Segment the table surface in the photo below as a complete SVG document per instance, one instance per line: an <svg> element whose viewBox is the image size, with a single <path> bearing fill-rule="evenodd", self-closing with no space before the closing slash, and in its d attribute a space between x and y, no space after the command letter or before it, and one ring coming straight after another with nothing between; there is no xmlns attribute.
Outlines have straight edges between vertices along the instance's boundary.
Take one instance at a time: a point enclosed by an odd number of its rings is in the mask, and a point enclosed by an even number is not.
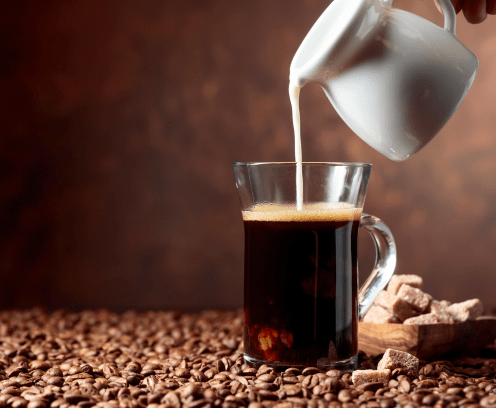
<svg viewBox="0 0 496 408"><path fill-rule="evenodd" d="M61 311L51 313L35 310L0 312L0 406L39 408L47 407L98 406L104 407L233 408L240 407L259 408L305 408L342 407L391 408L398 405L413 408L422 406L449 407L496 407L496 354L493 349L486 349L481 354L451 361L421 362L419 373L415 376L395 369L387 387L377 384L354 386L350 375L334 370L326 372L310 367L303 369L291 368L281 373L265 366L256 369L245 364L242 357L242 340L243 316L241 311L207 311L194 314L174 312L129 312L118 314L103 310L72 313ZM361 353L359 357L360 369L374 369L381 356L371 357Z"/></svg>

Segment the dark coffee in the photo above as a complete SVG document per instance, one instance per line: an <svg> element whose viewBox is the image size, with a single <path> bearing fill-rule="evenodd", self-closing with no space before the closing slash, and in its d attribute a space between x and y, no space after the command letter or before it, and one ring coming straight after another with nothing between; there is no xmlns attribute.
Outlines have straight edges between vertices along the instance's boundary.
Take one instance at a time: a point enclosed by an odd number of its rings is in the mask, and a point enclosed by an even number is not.
<svg viewBox="0 0 496 408"><path fill-rule="evenodd" d="M245 232L245 280L244 289L245 329L244 338L245 356L250 360L272 361L278 365L327 366L353 358L357 353L357 237L359 225L360 211L356 209L340 209L334 210L270 211L252 211L243 213Z"/></svg>

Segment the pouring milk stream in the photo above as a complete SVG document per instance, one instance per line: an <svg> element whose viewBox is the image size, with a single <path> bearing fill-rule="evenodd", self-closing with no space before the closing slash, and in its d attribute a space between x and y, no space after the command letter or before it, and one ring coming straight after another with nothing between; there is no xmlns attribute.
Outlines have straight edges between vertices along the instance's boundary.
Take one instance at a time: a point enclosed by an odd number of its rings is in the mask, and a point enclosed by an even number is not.
<svg viewBox="0 0 496 408"><path fill-rule="evenodd" d="M297 165L297 208L302 209L303 201L302 161L299 104L300 89L308 82L319 83L337 112L353 131L372 147L393 161L402 161L419 151L436 135L452 116L466 95L474 80L478 67L478 61L474 54L457 39L455 31L456 15L450 0L438 0L443 10L444 18L444 29L417 15L392 7L392 0L334 0L313 26L300 46L291 63L289 92L291 100L295 135L295 157Z"/></svg>

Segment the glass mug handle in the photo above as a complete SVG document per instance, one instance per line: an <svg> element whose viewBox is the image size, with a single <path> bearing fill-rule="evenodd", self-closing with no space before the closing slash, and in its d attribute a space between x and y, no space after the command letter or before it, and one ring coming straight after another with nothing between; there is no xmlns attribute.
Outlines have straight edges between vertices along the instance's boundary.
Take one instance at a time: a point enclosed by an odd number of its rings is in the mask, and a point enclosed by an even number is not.
<svg viewBox="0 0 496 408"><path fill-rule="evenodd" d="M361 217L360 226L366 229L372 237L376 248L376 261L372 272L360 289L358 296L358 306L359 320L361 320L379 294L384 288L389 281L394 272L397 258L395 241L390 230L379 218L363 213Z"/></svg>

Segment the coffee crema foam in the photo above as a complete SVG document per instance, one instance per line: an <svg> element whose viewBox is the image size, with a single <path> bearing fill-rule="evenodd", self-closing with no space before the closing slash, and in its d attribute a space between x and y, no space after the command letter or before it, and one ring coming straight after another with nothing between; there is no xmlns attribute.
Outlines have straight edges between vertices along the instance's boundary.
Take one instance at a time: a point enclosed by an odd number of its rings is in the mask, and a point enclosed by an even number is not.
<svg viewBox="0 0 496 408"><path fill-rule="evenodd" d="M352 204L342 203L316 203L314 204L304 204L302 209L297 209L295 205L287 205L259 204L246 211L242 211L242 216L244 221L269 221L273 222L277 221L284 222L333 221L351 221L360 220L362 212L362 208L355 208Z"/></svg>

